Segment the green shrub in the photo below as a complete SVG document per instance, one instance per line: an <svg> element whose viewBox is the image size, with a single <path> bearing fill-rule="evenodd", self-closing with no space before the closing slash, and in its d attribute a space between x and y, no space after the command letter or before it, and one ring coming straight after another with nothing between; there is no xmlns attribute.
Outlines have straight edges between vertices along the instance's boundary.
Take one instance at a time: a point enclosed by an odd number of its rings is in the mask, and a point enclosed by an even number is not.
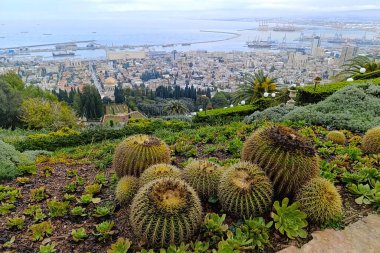
<svg viewBox="0 0 380 253"><path fill-rule="evenodd" d="M166 163L170 162L170 150L166 143L159 139L153 136L143 135L134 135L124 140L116 147L113 159L113 167L118 177L120 178L126 175L136 176L138 177L145 169L154 164L162 163Z"/></svg>
<svg viewBox="0 0 380 253"><path fill-rule="evenodd" d="M312 178L319 175L319 160L312 142L299 134L298 132L288 127L282 126L273 126L256 130L246 141L242 153L242 160L249 161L258 164L266 173L273 183L276 195L283 196L293 196L299 188Z"/></svg>
<svg viewBox="0 0 380 253"><path fill-rule="evenodd" d="M244 220L244 223L240 226L242 231L243 232L249 235L249 238L253 240L250 244L253 248L257 248L261 250L264 250L265 246L270 243L269 239L270 227L271 227L273 223L272 221L267 223L265 221L262 217L255 217L257 218L252 218Z"/></svg>
<svg viewBox="0 0 380 253"><path fill-rule="evenodd" d="M222 173L218 189L218 198L223 209L237 217L247 218L263 214L269 209L272 203L273 193L273 187L269 179L261 169L257 165L246 162L241 162L234 165Z"/></svg>
<svg viewBox="0 0 380 253"><path fill-rule="evenodd" d="M321 101L325 99L337 91L351 85L364 84L368 84L380 85L380 78L375 79L359 81L355 80L354 84L353 82L348 82L348 81L326 84L318 85L316 89L314 89L314 86L307 86L300 88L298 88L297 97L296 99L298 104L303 104L316 103Z"/></svg>
<svg viewBox="0 0 380 253"><path fill-rule="evenodd" d="M132 243L131 243L129 239L125 239L121 237L119 237L116 242L111 245L110 249L107 250L107 253L127 253L130 248Z"/></svg>
<svg viewBox="0 0 380 253"><path fill-rule="evenodd" d="M206 123L210 124L224 122L224 123L228 122L232 120L242 119L243 117L251 114L256 110L257 110L255 106L251 105L240 105L232 107L224 108L210 110L199 112L197 112L196 116L193 117L193 122L196 123Z"/></svg>
<svg viewBox="0 0 380 253"><path fill-rule="evenodd" d="M87 128L79 133L71 133L67 135L45 135L31 136L24 140L16 142L15 145L16 149L21 151L30 150L44 150L53 151L59 148L65 147L76 146L112 139L118 139L135 134L150 134L159 129L171 129L174 131L179 131L191 127L191 124L181 121L176 120L166 121L158 119L153 120L143 118L145 119L131 119L125 127L120 129L106 128Z"/></svg>
<svg viewBox="0 0 380 253"><path fill-rule="evenodd" d="M245 122L250 123L258 119L265 119L276 122L284 122L288 121L293 122L303 122L310 125L318 125L338 129L344 129L354 131L359 131L363 132L380 124L380 116L378 112L380 111L380 97L373 95L371 90L374 86L364 85L355 85L339 90L319 103L305 106L300 106L293 109L285 106L280 106L267 109L262 112L256 113L248 117L246 117Z"/></svg>
<svg viewBox="0 0 380 253"><path fill-rule="evenodd" d="M138 191L132 202L130 215L129 217L134 234L143 242L154 247L166 247L172 244L177 244L189 240L199 228L203 219L202 207L199 199L192 187L180 179L170 178L160 178L149 183Z"/></svg>
<svg viewBox="0 0 380 253"><path fill-rule="evenodd" d="M0 180L7 179L11 179L16 177L25 166L33 166L35 169L34 165L32 165L32 161L28 159L28 157L16 150L13 146L6 143L0 140Z"/></svg>
<svg viewBox="0 0 380 253"><path fill-rule="evenodd" d="M218 214L214 213L208 213L205 217L204 221L201 228L203 235L211 244L212 245L216 244L223 239L225 239L228 228L228 225L224 223L225 221L226 215L224 214L220 216Z"/></svg>

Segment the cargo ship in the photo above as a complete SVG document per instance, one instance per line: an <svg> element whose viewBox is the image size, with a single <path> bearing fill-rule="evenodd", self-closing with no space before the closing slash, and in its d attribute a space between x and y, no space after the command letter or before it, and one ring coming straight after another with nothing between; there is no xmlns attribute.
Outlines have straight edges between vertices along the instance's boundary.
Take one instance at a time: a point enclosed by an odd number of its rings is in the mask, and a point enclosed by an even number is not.
<svg viewBox="0 0 380 253"><path fill-rule="evenodd" d="M59 51L51 53L53 54L53 57L59 57L70 56L74 56L75 54L74 52L70 51Z"/></svg>

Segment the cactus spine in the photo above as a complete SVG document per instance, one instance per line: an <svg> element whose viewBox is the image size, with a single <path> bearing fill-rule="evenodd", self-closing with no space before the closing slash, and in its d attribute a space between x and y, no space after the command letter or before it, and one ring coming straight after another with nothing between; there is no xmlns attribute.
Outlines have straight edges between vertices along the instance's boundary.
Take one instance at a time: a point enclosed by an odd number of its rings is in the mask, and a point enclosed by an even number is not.
<svg viewBox="0 0 380 253"><path fill-rule="evenodd" d="M273 190L272 185L269 179L261 169L257 165L247 162L241 162L234 165L225 171L223 173L220 180L220 184L218 190L218 197L223 209L237 217L246 218L263 215L271 207L273 194Z"/></svg>
<svg viewBox="0 0 380 253"><path fill-rule="evenodd" d="M266 173L273 183L276 195L287 196L293 196L299 188L312 178L319 174L319 159L311 142L291 128L280 126L271 126L271 127L260 129L253 133L245 142L242 153L242 160L249 161L258 164Z"/></svg>
<svg viewBox="0 0 380 253"><path fill-rule="evenodd" d="M130 219L131 225L135 235L149 246L154 247L166 247L172 244L177 244L189 240L199 228L203 218L202 207L199 198L193 188L184 181L180 179L168 177L165 177L152 181L139 190L132 202L131 208Z"/></svg>
<svg viewBox="0 0 380 253"><path fill-rule="evenodd" d="M222 172L222 168L220 166L205 159L203 160L196 160L192 161L189 165L184 168L182 175L183 179L191 185L199 195L203 199L207 200L209 197L217 195L217 190L219 183L220 177Z"/></svg>
<svg viewBox="0 0 380 253"><path fill-rule="evenodd" d="M170 150L168 146L161 140L155 137L146 135L135 135L128 138L123 141L116 147L113 159L113 167L116 172L117 176L120 178L126 175L136 176L137 177L147 168L151 165L159 163L168 163L170 160Z"/></svg>

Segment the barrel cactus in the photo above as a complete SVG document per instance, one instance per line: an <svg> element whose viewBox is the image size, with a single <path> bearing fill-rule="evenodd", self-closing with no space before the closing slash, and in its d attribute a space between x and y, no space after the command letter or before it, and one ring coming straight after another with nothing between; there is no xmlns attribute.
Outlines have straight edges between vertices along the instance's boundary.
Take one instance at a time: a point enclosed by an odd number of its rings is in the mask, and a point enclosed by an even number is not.
<svg viewBox="0 0 380 253"><path fill-rule="evenodd" d="M168 164L160 163L162 164L157 164L153 165L148 168L141 174L140 179L140 185L143 186L149 182L159 178L166 177L180 177L181 171L176 167L169 164Z"/></svg>
<svg viewBox="0 0 380 253"><path fill-rule="evenodd" d="M259 165L265 172L271 180L274 186L276 196L294 196L297 190L311 179L319 174L319 160L314 147L311 141L302 136L294 130L288 127L282 126L273 126L260 129L253 133L245 142L242 152L242 160L249 161Z"/></svg>
<svg viewBox="0 0 380 253"><path fill-rule="evenodd" d="M306 213L309 220L315 223L319 224L332 219L337 218L342 215L342 202L341 197L334 185L326 179L319 177L317 177L310 180L306 185L301 188L296 196L296 200L300 201L300 209Z"/></svg>
<svg viewBox="0 0 380 253"><path fill-rule="evenodd" d="M119 181L116 187L115 192L115 196L117 201L122 204L130 203L132 199L135 195L136 194L139 187L139 182L138 178L131 176L123 176Z"/></svg>
<svg viewBox="0 0 380 253"><path fill-rule="evenodd" d="M222 207L226 211L237 217L246 218L263 215L271 207L273 194L273 187L269 179L261 169L257 165L247 162L241 162L234 165L222 173L218 190L218 197Z"/></svg>
<svg viewBox="0 0 380 253"><path fill-rule="evenodd" d="M345 144L346 140L344 133L343 133L339 131L331 131L327 134L326 138L334 143L342 145Z"/></svg>
<svg viewBox="0 0 380 253"><path fill-rule="evenodd" d="M136 176L138 177L145 169L154 164L161 163L168 163L170 160L170 150L168 146L161 140L155 137L147 135L135 135L128 138L123 141L116 147L113 159L113 167L116 172L117 176L120 178L126 175Z"/></svg>
<svg viewBox="0 0 380 253"><path fill-rule="evenodd" d="M222 172L222 168L218 165L205 159L203 160L195 160L185 167L182 174L183 179L191 185L196 191L202 199L207 199L212 196L217 196L217 190L220 178Z"/></svg>
<svg viewBox="0 0 380 253"><path fill-rule="evenodd" d="M362 140L362 149L366 152L375 154L380 153L380 126L378 126L367 131Z"/></svg>
<svg viewBox="0 0 380 253"><path fill-rule="evenodd" d="M139 190L132 202L130 216L130 221L134 234L143 242L148 246L153 247L166 247L172 244L177 244L189 240L199 228L203 220L203 214L200 200L193 188L181 179L169 177L165 177L150 182Z"/></svg>

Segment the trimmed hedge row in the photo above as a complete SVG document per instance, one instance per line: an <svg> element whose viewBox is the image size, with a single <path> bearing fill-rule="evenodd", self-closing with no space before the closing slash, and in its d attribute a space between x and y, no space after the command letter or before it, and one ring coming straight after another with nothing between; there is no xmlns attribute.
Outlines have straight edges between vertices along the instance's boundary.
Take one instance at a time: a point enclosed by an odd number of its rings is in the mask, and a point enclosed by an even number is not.
<svg viewBox="0 0 380 253"><path fill-rule="evenodd" d="M380 85L380 78L375 78L377 79L357 80L353 81L355 82L347 82L347 81L328 84L318 84L316 90L314 90L314 86L307 86L302 88L298 88L297 96L296 100L298 105L301 105L313 103L317 103L325 99L329 96L331 95L338 90L350 85L361 84L367 84Z"/></svg>
<svg viewBox="0 0 380 253"><path fill-rule="evenodd" d="M209 124L215 123L226 122L232 119L234 120L243 119L245 115L246 116L251 114L258 109L253 105L237 105L239 106L224 108L216 109L200 112L197 113L193 118L193 122L196 123L211 123Z"/></svg>
<svg viewBox="0 0 380 253"><path fill-rule="evenodd" d="M20 151L31 150L44 150L53 151L59 148L82 145L109 139L116 139L135 134L151 134L158 129L167 128L173 129L175 131L180 131L186 128L190 128L191 124L179 120L166 121L158 119L153 120L147 119L131 119L127 125L121 129L99 128L88 128L78 134L74 134L63 136L46 135L39 138L35 136L28 137L26 140L20 141L15 143L15 148Z"/></svg>

